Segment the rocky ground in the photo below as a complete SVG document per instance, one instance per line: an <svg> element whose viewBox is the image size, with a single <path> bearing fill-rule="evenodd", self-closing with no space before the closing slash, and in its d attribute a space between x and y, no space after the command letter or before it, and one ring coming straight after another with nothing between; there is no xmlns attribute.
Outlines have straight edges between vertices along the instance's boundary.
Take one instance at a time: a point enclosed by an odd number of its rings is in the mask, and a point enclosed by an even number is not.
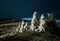
<svg viewBox="0 0 60 41"><path fill-rule="evenodd" d="M14 26L10 25L12 26L10 26L4 27L6 26L0 27L0 36L3 35L5 35L6 33L7 36L3 38L0 38L0 41L60 41L60 34L56 35L58 33L54 34L53 34L49 31L43 32L45 33L41 32L43 33L33 32L25 32L23 33L15 32L15 35L14 32L17 26L16 25ZM59 30L60 26L58 29L59 29L58 31L59 33L60 28ZM1 28L2 28L2 29L1 30ZM11 31L10 32L10 30L11 30ZM53 30L52 29L52 31L53 31ZM1 31L2 31L2 32L1 33ZM10 36L11 35L13 36Z"/></svg>
<svg viewBox="0 0 60 41"><path fill-rule="evenodd" d="M23 33L18 33L13 36L2 38L1 37L0 41L60 41L60 36L54 35L49 32L40 33L34 32L36 33L32 32L27 32Z"/></svg>

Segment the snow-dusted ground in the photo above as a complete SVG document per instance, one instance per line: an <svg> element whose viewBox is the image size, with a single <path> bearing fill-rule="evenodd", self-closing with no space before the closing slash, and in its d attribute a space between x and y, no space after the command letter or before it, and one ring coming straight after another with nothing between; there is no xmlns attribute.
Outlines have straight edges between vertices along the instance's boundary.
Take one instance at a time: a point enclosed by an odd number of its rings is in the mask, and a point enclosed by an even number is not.
<svg viewBox="0 0 60 41"><path fill-rule="evenodd" d="M13 41L60 41L60 37L57 36L49 33L50 32L46 32L44 33L25 33L19 34L19 33L16 35L10 36L6 38L1 39L1 41L7 41L7 40L11 41L15 40ZM10 35L11 35L11 34L10 33ZM39 34L39 35L38 36L38 34Z"/></svg>
<svg viewBox="0 0 60 41"><path fill-rule="evenodd" d="M3 35L0 35L0 38L4 38L8 37L13 36L18 33L14 33L10 32L12 33L7 33Z"/></svg>
<svg viewBox="0 0 60 41"><path fill-rule="evenodd" d="M4 24L0 24L0 27L4 26L15 25L20 23L18 22L13 22L15 23L10 23Z"/></svg>

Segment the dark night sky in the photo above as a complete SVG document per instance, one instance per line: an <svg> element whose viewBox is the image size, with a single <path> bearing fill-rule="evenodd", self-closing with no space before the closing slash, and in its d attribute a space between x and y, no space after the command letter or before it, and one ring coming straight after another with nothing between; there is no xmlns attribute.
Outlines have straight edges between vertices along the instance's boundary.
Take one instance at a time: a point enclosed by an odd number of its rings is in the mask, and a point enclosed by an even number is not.
<svg viewBox="0 0 60 41"><path fill-rule="evenodd" d="M56 0L0 0L0 18L6 18L4 19L13 18L19 18L28 17L32 17L34 11L37 11L38 12L38 16L42 15L41 14L41 13L45 13L43 14L47 15L45 14L49 12L50 14L51 12L55 14L54 15L58 18L56 19L60 19L60 1Z"/></svg>

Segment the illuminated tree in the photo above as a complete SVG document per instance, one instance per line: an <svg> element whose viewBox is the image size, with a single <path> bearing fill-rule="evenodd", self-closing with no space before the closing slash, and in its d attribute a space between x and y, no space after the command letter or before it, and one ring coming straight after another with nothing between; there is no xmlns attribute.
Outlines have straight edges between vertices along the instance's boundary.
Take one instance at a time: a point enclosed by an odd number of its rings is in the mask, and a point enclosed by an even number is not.
<svg viewBox="0 0 60 41"><path fill-rule="evenodd" d="M16 32L19 32L20 26L20 25L19 23L17 29L16 27Z"/></svg>
<svg viewBox="0 0 60 41"><path fill-rule="evenodd" d="M27 21L24 27L24 30L28 30L27 29L28 24Z"/></svg>
<svg viewBox="0 0 60 41"><path fill-rule="evenodd" d="M23 33L24 23L24 21L22 21L20 30L18 31L22 33Z"/></svg>
<svg viewBox="0 0 60 41"><path fill-rule="evenodd" d="M39 21L40 21L40 23L38 27L39 32L44 31L45 33L45 28L44 28L46 25L46 21L44 15L42 14Z"/></svg>
<svg viewBox="0 0 60 41"><path fill-rule="evenodd" d="M36 29L36 26L38 22L37 19L37 12L35 11L32 18L30 30L32 30L32 31Z"/></svg>

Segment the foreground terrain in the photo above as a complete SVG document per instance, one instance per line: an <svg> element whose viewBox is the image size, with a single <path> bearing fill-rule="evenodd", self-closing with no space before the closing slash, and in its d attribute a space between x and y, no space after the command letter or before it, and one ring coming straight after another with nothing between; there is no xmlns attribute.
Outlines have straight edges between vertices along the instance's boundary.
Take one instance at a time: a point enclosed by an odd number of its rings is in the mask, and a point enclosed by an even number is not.
<svg viewBox="0 0 60 41"><path fill-rule="evenodd" d="M56 34L53 34L49 31L39 33L41 32L37 33L39 32L26 32L22 33L16 32L15 31L19 23L19 22L15 23L11 23L5 24L0 25L0 36L1 38L1 34L3 36L4 35L8 35L6 37L2 38L1 39L0 37L0 41L60 41L60 34L58 33L58 36L57 34L56 36L57 32ZM12 34L10 37L11 32ZM59 30L57 31L60 32ZM7 27L7 25L8 25L8 26ZM52 29L52 31L53 31L53 30Z"/></svg>
<svg viewBox="0 0 60 41"><path fill-rule="evenodd" d="M43 33L39 33L35 32L36 33L32 32L30 33L26 32L24 33L20 34L22 33L15 34L14 36L7 37L0 39L0 41L60 41L60 37L56 35L51 34L48 32Z"/></svg>

